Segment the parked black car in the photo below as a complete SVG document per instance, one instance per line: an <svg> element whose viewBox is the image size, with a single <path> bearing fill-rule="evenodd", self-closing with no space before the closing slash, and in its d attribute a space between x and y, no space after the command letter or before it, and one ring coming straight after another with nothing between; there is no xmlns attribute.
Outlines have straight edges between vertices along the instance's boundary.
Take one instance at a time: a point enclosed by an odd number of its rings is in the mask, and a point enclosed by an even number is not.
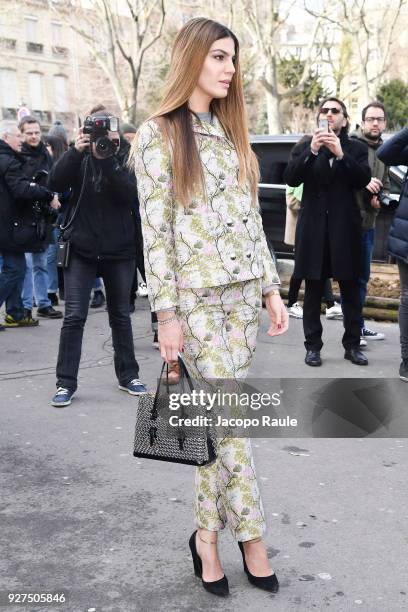
<svg viewBox="0 0 408 612"><path fill-rule="evenodd" d="M280 258L293 258L293 248L283 242L284 237L286 213L285 190L286 186L283 180L283 176L292 148L300 139L303 135L290 134L291 135L259 135L251 136L251 145L260 162L261 178L259 186L259 195L265 232L269 243L273 246L276 256ZM394 211L382 208L376 222L376 237L373 258L376 262L388 262L387 243L388 233ZM399 200L402 183L406 170L405 166L393 166L390 171L391 179L391 194L394 199Z"/></svg>

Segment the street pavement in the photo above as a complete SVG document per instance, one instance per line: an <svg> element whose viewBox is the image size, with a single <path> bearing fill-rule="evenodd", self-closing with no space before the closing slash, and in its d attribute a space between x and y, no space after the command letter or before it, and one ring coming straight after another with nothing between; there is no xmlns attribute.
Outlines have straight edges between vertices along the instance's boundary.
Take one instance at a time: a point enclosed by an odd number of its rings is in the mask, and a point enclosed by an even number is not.
<svg viewBox="0 0 408 612"><path fill-rule="evenodd" d="M408 609L408 554L407 439L374 437L342 438L255 438L253 448L268 526L266 541L271 561L281 583L277 596L252 588L243 572L240 553L227 528L220 536L220 552L232 595L224 601L207 594L194 576L187 541L194 528L192 510L194 467L136 459L131 456L137 399L118 390L113 370L111 338L105 310L90 311L84 338L78 391L70 408L54 409L49 403L55 389L54 373L61 321L41 320L39 328L6 330L0 334L0 371L2 496L0 502L0 521L2 610L92 612L248 611L301 612L312 610L391 612ZM373 323L369 326L386 334L386 341L371 343L366 352L371 364L363 369L344 360L341 344L342 322L324 320L323 368L310 368L304 364L302 321L291 319L288 334L272 339L266 335L267 320L265 311L251 373L258 378L339 378L396 379L399 365L399 341L397 324ZM136 353L140 366L140 377L153 389L161 365L159 352L153 348L147 299L138 298L136 313L132 315ZM67 601L63 604L6 606L8 592L65 592ZM408 385L395 381L406 395Z"/></svg>

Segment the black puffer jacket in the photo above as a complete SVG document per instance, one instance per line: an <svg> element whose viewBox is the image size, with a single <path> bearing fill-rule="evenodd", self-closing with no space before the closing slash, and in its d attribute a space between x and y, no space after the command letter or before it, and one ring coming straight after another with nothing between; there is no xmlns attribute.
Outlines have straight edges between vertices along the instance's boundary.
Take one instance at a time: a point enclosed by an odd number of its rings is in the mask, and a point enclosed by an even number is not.
<svg viewBox="0 0 408 612"><path fill-rule="evenodd" d="M0 251L29 252L42 251L44 247L43 243L37 239L34 214L32 205L35 200L50 202L54 195L47 188L32 183L23 171L24 158L16 152L4 141L0 139Z"/></svg>
<svg viewBox="0 0 408 612"><path fill-rule="evenodd" d="M388 247L390 254L408 264L408 173L407 171L402 188L398 207L395 213L391 226L389 234ZM377 155L386 165L408 165L408 128L405 128L387 141L377 150Z"/></svg>
<svg viewBox="0 0 408 612"><path fill-rule="evenodd" d="M33 178L39 170L44 170L48 173L53 165L52 159L43 142L40 142L38 146L34 147L30 146L25 143L22 144L21 155L24 159L24 163L23 170L25 175L29 178ZM41 180L39 184L44 184ZM46 178L43 182L46 183Z"/></svg>
<svg viewBox="0 0 408 612"><path fill-rule="evenodd" d="M73 189L66 218L70 217L73 207L77 202L83 185L82 197L73 225L66 230L64 237L70 240L73 250L83 257L95 259L127 259L136 257L135 239L135 212L134 207L137 200L137 191L135 177L126 167L126 162L129 145L121 140L121 148L117 155L104 160L97 160L88 153L81 154L73 147L66 152L53 167L49 176L48 186L55 191L62 192ZM86 176L84 182L85 166Z"/></svg>

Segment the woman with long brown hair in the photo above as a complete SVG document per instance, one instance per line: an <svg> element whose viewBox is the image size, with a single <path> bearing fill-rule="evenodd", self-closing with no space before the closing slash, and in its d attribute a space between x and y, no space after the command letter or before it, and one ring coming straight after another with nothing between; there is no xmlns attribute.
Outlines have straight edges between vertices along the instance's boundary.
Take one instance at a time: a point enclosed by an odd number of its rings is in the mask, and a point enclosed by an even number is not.
<svg viewBox="0 0 408 612"><path fill-rule="evenodd" d="M162 102L156 113L142 125L132 146L131 160L135 163L142 221L146 275L152 310L158 312L160 353L167 362L176 360L180 351L190 373L197 380L245 378L254 353L263 293L270 319L269 335L274 336L287 330L288 318L279 293L279 278L267 245L258 208L257 190L259 167L249 143L239 58L239 44L235 35L224 26L208 19L198 18L187 22L178 34L173 47L170 68ZM228 582L220 563L217 548L217 532L228 524L240 547L248 580L256 586L275 593L278 589L278 581L269 564L262 536L265 528L265 519L255 472L250 442L247 438L225 437L217 440L217 459L211 464L197 469L195 488L195 518L198 529L192 535L189 542L196 575L200 576L205 589L217 595L228 595Z"/></svg>

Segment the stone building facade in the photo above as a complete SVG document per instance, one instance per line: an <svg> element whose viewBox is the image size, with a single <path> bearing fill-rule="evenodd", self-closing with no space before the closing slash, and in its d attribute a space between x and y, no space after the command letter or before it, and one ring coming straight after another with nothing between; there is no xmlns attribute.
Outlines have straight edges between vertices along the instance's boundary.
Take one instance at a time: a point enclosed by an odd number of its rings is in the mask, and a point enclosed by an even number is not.
<svg viewBox="0 0 408 612"><path fill-rule="evenodd" d="M7 0L0 0L0 119L17 118L18 109L24 106L39 120L45 133L55 120L61 120L71 137L74 135L79 123L95 104L103 103L109 106L115 113L117 109L109 85L101 71L92 61L84 44L66 23L48 8L48 3L44 0L18 0L11 2Z"/></svg>

